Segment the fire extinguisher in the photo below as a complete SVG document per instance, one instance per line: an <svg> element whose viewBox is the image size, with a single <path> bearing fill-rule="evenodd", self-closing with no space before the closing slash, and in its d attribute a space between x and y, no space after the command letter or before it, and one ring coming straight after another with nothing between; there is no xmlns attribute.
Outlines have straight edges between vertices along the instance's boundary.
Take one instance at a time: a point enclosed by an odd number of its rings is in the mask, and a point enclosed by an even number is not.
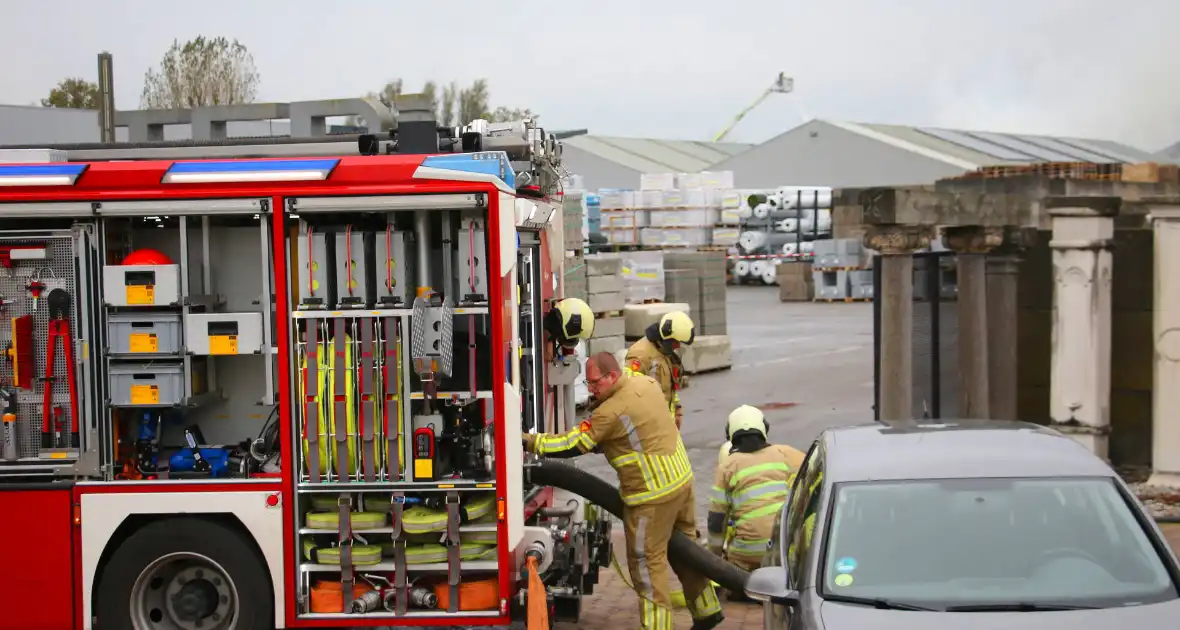
<svg viewBox="0 0 1180 630"><path fill-rule="evenodd" d="M434 429L430 426L417 428L413 433L413 445L414 477L415 481L432 481L436 478L434 469L436 438Z"/></svg>

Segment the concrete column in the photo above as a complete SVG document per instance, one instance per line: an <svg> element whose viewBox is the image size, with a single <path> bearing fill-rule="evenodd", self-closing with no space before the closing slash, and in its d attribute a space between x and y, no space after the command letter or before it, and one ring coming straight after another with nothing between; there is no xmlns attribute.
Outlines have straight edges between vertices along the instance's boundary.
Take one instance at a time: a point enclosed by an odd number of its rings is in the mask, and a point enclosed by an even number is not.
<svg viewBox="0 0 1180 630"><path fill-rule="evenodd" d="M912 365L913 289L913 252L929 245L930 229L919 226L895 225L868 225L864 239L865 246L880 253L881 277L880 293L876 298L880 303L881 318L880 327L880 357L881 371L879 405L879 417L883 422L913 420L913 369Z"/></svg>
<svg viewBox="0 0 1180 630"><path fill-rule="evenodd" d="M1180 488L1180 205L1152 206L1150 212L1154 233L1154 298L1153 335L1155 346L1155 358L1153 392L1153 411L1152 451L1153 473L1148 484Z"/></svg>
<svg viewBox="0 0 1180 630"><path fill-rule="evenodd" d="M1055 279L1050 402L1051 426L1070 436L1102 458L1108 458L1111 341L1111 247L1114 230L1114 216L1118 214L1122 199L1115 197L1051 197L1044 200L1052 221L1051 247Z"/></svg>
<svg viewBox="0 0 1180 630"><path fill-rule="evenodd" d="M1018 420L1018 340L1017 331L1019 315L1018 293L1020 253L1022 249L1030 244L1036 233L1035 229L1027 231L1006 230L1003 244L989 254L986 268L987 306L989 417L998 420Z"/></svg>
<svg viewBox="0 0 1180 630"><path fill-rule="evenodd" d="M989 356L988 302L986 272L988 252L1002 243L1003 232L1001 228L988 228L980 226L949 226L943 230L943 243L957 254L958 312L958 331L959 413L961 418L978 419L990 418Z"/></svg>

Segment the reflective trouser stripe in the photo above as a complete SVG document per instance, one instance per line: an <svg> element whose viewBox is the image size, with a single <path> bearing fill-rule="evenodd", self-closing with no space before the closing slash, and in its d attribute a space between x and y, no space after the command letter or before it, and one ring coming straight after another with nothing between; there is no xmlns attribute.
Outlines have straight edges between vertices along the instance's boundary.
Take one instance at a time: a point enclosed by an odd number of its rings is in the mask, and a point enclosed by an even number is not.
<svg viewBox="0 0 1180 630"><path fill-rule="evenodd" d="M640 597L640 628L644 629L659 630L673 630L672 612L670 609L660 605L644 597Z"/></svg>
<svg viewBox="0 0 1180 630"><path fill-rule="evenodd" d="M751 554L762 554L768 549L769 539L747 539L735 538L728 542L727 550L732 553Z"/></svg>
<svg viewBox="0 0 1180 630"><path fill-rule="evenodd" d="M709 582L704 590L689 606L691 616L695 619L701 619L721 612L722 608L713 585Z"/></svg>

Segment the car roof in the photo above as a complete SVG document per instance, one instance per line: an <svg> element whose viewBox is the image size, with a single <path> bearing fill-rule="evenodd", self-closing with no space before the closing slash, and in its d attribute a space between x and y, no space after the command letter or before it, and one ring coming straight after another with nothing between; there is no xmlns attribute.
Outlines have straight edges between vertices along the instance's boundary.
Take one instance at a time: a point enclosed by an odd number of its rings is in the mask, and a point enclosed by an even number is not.
<svg viewBox="0 0 1180 630"><path fill-rule="evenodd" d="M865 425L828 429L822 436L827 454L824 472L826 480L836 483L881 480L1010 477L1117 476L1109 466L1076 441L1049 428L1029 423L986 420L940 420L937 424L931 421Z"/></svg>

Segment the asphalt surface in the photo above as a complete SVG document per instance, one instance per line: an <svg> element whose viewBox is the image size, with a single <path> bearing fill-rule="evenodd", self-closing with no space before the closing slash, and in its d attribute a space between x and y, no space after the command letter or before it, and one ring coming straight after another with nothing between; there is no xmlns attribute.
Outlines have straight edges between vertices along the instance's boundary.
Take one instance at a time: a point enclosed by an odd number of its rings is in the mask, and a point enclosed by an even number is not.
<svg viewBox="0 0 1180 630"><path fill-rule="evenodd" d="M681 395L685 410L681 431L694 467L698 527L703 527L707 503L728 414L740 404L762 407L770 424L770 441L787 444L805 451L820 432L829 427L872 422L873 393L872 303L783 303L778 300L776 287L730 287L728 294L728 332L732 346L733 368L694 376ZM601 456L590 455L578 458L578 466L616 485L618 477Z"/></svg>

